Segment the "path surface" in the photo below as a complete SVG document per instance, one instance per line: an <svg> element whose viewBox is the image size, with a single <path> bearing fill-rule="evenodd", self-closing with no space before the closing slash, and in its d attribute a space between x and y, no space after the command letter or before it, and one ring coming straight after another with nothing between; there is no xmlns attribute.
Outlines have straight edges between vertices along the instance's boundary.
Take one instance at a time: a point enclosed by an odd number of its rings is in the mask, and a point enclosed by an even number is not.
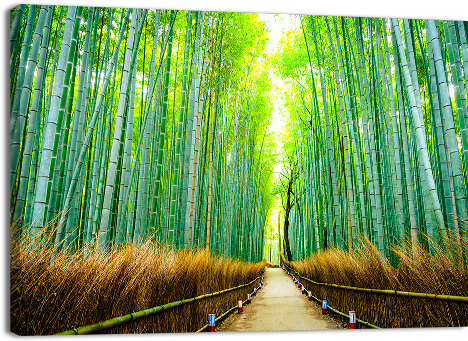
<svg viewBox="0 0 468 341"><path fill-rule="evenodd" d="M291 278L287 276L281 268L267 268L263 287L257 295L252 299L252 303L245 305L242 314L233 313L216 327L216 331L272 331L305 330L342 329L343 327L329 317L321 314L321 308L317 303L307 300L306 296L295 286Z"/></svg>

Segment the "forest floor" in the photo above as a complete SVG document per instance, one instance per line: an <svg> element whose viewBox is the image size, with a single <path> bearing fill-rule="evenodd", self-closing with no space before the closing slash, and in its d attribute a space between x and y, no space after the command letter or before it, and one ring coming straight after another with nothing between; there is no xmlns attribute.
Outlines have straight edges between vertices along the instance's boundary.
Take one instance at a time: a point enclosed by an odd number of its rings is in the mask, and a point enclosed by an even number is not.
<svg viewBox="0 0 468 341"><path fill-rule="evenodd" d="M295 286L293 281L289 278L281 268L267 268L263 287L257 295L252 298L252 303L244 305L242 313L235 312L229 316L216 327L216 332L259 331L321 330L328 329L344 329L344 326L327 315L322 315L320 306L315 301L308 301L306 296Z"/></svg>

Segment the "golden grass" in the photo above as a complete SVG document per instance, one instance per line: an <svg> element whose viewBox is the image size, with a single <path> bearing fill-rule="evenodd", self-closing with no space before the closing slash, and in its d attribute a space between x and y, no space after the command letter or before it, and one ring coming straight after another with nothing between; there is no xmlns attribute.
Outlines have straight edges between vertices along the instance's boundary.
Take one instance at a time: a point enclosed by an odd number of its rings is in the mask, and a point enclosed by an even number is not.
<svg viewBox="0 0 468 341"><path fill-rule="evenodd" d="M457 257L450 257L438 248L435 255L431 255L418 245L411 254L406 253L407 247L394 250L398 258L398 266L394 267L382 257L375 246L365 240L360 247L352 252L347 252L340 250L330 250L317 254L306 260L289 262L282 257L284 262L305 277L320 283L330 283L358 287L461 296L468 296L468 272L462 261L457 261ZM326 299L329 305L338 310L346 313L350 310L355 310L358 318L383 328L434 327L468 326L468 304L466 303L362 292L311 284L307 281L300 282L319 299Z"/></svg>
<svg viewBox="0 0 468 341"><path fill-rule="evenodd" d="M54 257L49 249L41 247L33 247L34 244L15 239L11 243L11 271L10 275L11 321L10 331L19 335L49 335L113 318L167 303L194 297L248 283L261 274L265 262L255 264L214 257L204 250L175 252L167 248L157 247L150 243L128 245L123 249L103 255L87 251L82 251L72 254L61 253ZM237 299L246 299L247 293L252 292L258 281L250 286L196 302L191 303L119 326L103 330L102 333L193 332L207 323L207 314L212 312L219 316L237 303Z"/></svg>

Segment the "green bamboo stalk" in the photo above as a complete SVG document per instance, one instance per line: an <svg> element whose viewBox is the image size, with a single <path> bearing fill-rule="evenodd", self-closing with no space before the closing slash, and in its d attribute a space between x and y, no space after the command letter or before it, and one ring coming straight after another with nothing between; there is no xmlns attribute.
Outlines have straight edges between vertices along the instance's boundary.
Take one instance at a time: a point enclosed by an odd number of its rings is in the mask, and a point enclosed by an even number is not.
<svg viewBox="0 0 468 341"><path fill-rule="evenodd" d="M410 72L413 85L415 98L420 121L424 123L421 100L419 81L418 79L415 53L413 45L412 29L410 26L410 21L406 19L403 20L406 43L408 47L408 65ZM433 238L433 229L432 216L434 213L428 198L429 194L427 181L424 168L424 162L421 158L421 154L418 154L418 156L415 160L416 165L419 169L419 181L414 182L422 189L423 200L422 200L425 217L425 223L420 225L425 225L426 233L429 237ZM415 130L416 126L412 126L413 130ZM411 117L409 121L414 122ZM417 234L415 230L413 234Z"/></svg>
<svg viewBox="0 0 468 341"><path fill-rule="evenodd" d="M461 136L463 161L465 165L468 163L468 139L466 129L468 113L465 92L465 87L463 81L463 77L460 58L458 40L458 31L455 26L455 22L451 21L447 23L444 22L447 49L451 66L452 82L455 94L455 101L457 109L457 115L459 126L459 132ZM465 166L465 178L467 177L468 173Z"/></svg>
<svg viewBox="0 0 468 341"><path fill-rule="evenodd" d="M110 220L112 200L114 193L114 189L116 178L118 158L122 135L124 119L124 115L126 96L128 89L130 85L128 81L130 74L130 65L132 58L134 47L134 42L137 18L137 11L133 11L127 42L124 67L122 71L122 77L120 89L119 102L117 110L113 139L107 174L106 185L103 200L103 205L98 237L98 248L101 252L108 248L110 241Z"/></svg>
<svg viewBox="0 0 468 341"><path fill-rule="evenodd" d="M350 111L348 111L348 122L349 122L353 153L354 155L354 164L356 168L356 180L358 189L359 197L360 219L363 221L359 232L361 236L368 236L368 223L364 193L363 179L361 157L361 148L359 128L356 120L357 114L357 105L356 101L354 80L348 63L348 49L345 48L345 58L348 83L350 98ZM354 53L345 19L342 18L343 31L346 31L347 39L348 43L346 44L346 39L344 42L349 49L354 60ZM359 78L357 78L358 82Z"/></svg>
<svg viewBox="0 0 468 341"><path fill-rule="evenodd" d="M198 101L195 102L195 110L199 111L196 116L197 120L195 140L194 148L193 153L193 168L189 176L189 182L191 179L191 186L189 186L190 195L190 200L188 234L188 248L190 248L192 237L192 233L193 223L195 219L194 216L194 212L196 193L199 187L196 180L198 171L199 157L201 122L203 118L205 82L206 82L206 71L211 39L210 35L207 40L207 44L205 51L204 61L202 62L201 83L199 91L200 95Z"/></svg>
<svg viewBox="0 0 468 341"><path fill-rule="evenodd" d="M35 192L36 190L36 183L37 167L39 155L39 143L41 122L42 106L42 96L40 96L39 101L39 109L37 113L35 128L35 131L40 132L33 135L33 141L32 154L29 177L24 218L22 226L24 227L30 225L32 221L32 212ZM28 132L29 134L29 127ZM26 166L25 169L26 172Z"/></svg>
<svg viewBox="0 0 468 341"><path fill-rule="evenodd" d="M400 131L402 142L403 159L405 171L405 176L407 204L409 213L410 226L409 227L410 231L415 231L417 228L416 224L415 201L415 197L411 172L411 164L409 156L408 134L407 129L404 101L403 102L402 77L400 67L400 60L393 26L391 26L392 38L392 43L394 51L393 53L395 60L395 74L397 93L399 117Z"/></svg>
<svg viewBox="0 0 468 341"><path fill-rule="evenodd" d="M48 184L47 191L47 208L48 212L45 218L48 222L52 217L51 215L55 213L56 205L55 206L57 192L58 178L63 176L64 165L61 165L61 160L63 144L68 142L68 135L69 129L64 129L64 127L68 127L70 122L72 109L71 104L67 98L71 95L73 98L75 75L76 77L76 60L78 56L78 38L83 7L78 7L74 24L69 53L66 67L66 71L62 96L60 100L59 115L58 113L59 121L57 125L57 130L55 134L54 147L54 151L52 155L51 165Z"/></svg>
<svg viewBox="0 0 468 341"><path fill-rule="evenodd" d="M66 96L68 89L68 85L66 82L69 78L71 70L68 66L68 61L72 60L74 53L69 53L73 34L78 32L74 30L75 16L77 9L76 7L69 7L67 14L67 19L63 35L62 48L61 48L55 80L54 91L49 112L48 113L47 124L43 135L41 156L38 173L37 182L37 189L33 212L33 222L31 228L31 235L36 236L43 227L47 209L50 182L54 169L54 165L62 123L63 112L61 104L65 105Z"/></svg>
<svg viewBox="0 0 468 341"><path fill-rule="evenodd" d="M13 53L16 45L20 30L21 26L22 19L26 8L26 4L20 4L16 10L14 18L10 28L10 59L13 55ZM10 14L12 14L11 11Z"/></svg>
<svg viewBox="0 0 468 341"><path fill-rule="evenodd" d="M380 186L378 177L377 154L375 137L374 120L373 110L371 100L371 95L369 87L365 62L363 60L363 50L361 24L359 20L356 20L356 28L358 36L358 49L359 71L361 80L360 84L361 100L361 115L363 123L364 138L366 154L365 160L369 185L369 189L371 209L373 224L373 230L372 241L376 243L380 252L383 254L384 250L383 240L382 217L382 209L380 191Z"/></svg>
<svg viewBox="0 0 468 341"><path fill-rule="evenodd" d="M432 45L428 44L430 79L432 95L433 110L433 119L435 122L435 128L436 132L435 136L437 140L437 153L440 165L440 185L442 189L441 191L442 201L444 204L445 212L444 219L448 227L450 225L449 229L455 229L455 221L453 211L452 192L451 188L453 187L449 174L445 133L442 124L442 118L439 90L437 84L437 77L435 69L434 58L432 50Z"/></svg>
<svg viewBox="0 0 468 341"><path fill-rule="evenodd" d="M79 162L75 166L72 179L68 191L66 199L57 230L57 234L58 236L64 233L64 225L66 222L69 208L72 201L80 173L84 163L84 159L93 135L94 128L102 106L107 88L115 63L116 63L119 49L124 33L124 29L127 25L130 14L132 10L130 8L127 13L120 31L114 50L111 61L108 65L103 84L96 107L92 117L89 122L86 137L80 152L79 159L78 157ZM56 251L59 248L61 240L60 238L56 238L55 247Z"/></svg>
<svg viewBox="0 0 468 341"><path fill-rule="evenodd" d="M154 192L156 197L160 198L160 193L162 173L162 163L164 147L165 143L168 101L168 95L170 75L171 63L172 47L174 30L172 25L171 25L168 33L166 61L163 84L162 99L161 118L157 143L157 154L156 180ZM154 220L152 218L148 227L150 235L154 234ZM176 11L171 11L171 21L175 20ZM168 243L172 245L172 236L168 236Z"/></svg>
<svg viewBox="0 0 468 341"><path fill-rule="evenodd" d="M78 52L76 49L73 61L72 74L69 86L70 90L67 95L67 102L65 110L65 118L62 123L62 132L59 139L54 173L52 179L51 192L49 198L49 205L48 214L45 221L53 220L60 206L61 190L58 188L62 186L64 174L67 149L70 127L71 116L75 85L76 77L76 67L78 59Z"/></svg>
<svg viewBox="0 0 468 341"><path fill-rule="evenodd" d="M392 121L393 145L393 155L395 162L395 180L396 184L395 197L397 232L397 240L400 244L405 241L404 229L405 219L403 205L403 185L401 165L400 144L400 134L397 120L394 94L394 90L390 59L389 49L387 35L387 29L385 23L386 22L390 29L390 23L388 20L382 19L382 24L385 32L384 37L386 61L388 66L387 69L387 82L388 92L390 99L390 106Z"/></svg>
<svg viewBox="0 0 468 341"><path fill-rule="evenodd" d="M402 222L400 226L397 225L396 215L401 217L401 208L397 201L398 197L396 193L398 190L397 185L396 166L392 134L392 126L390 122L391 108L394 110L393 93L389 96L387 86L387 75L385 61L383 54L384 48L388 53L388 43L387 39L385 21L377 20L375 22L377 38L377 52L380 65L380 84L379 89L383 89L383 95L385 99L385 106L381 108L382 112L381 118L386 128L381 130L382 139L385 147L383 153L384 164L383 171L385 171L387 188L385 191L387 194L386 202L387 224L385 231L387 248L387 254L390 255L392 262L394 259L394 255L391 251L392 246L398 243L401 238L399 233L400 227L404 227ZM382 47L381 38L381 23L383 32L384 47ZM390 62L387 67L390 71ZM393 88L389 91L393 92Z"/></svg>
<svg viewBox="0 0 468 341"><path fill-rule="evenodd" d="M93 154L88 161L91 168L88 174L89 178L88 185L86 186L89 193L85 211L86 217L83 228L83 246L93 245L90 243L94 241L95 231L94 232L93 227L95 212L99 206L99 181L101 172L100 171L103 149L107 150L105 145L108 141L103 137L107 132L108 125L102 116L99 116L97 122L96 135L94 141ZM95 11L95 16L93 28L93 42L97 31L97 23L99 22L100 10L98 7ZM109 47L109 40L110 30L108 30L103 60L108 59ZM91 57L94 62L94 54L95 42L91 49ZM107 108L109 104L109 97L107 97L106 103L103 104L104 108ZM111 12L108 17L109 23L111 22L114 12ZM110 98L113 98L113 92L111 92Z"/></svg>
<svg viewBox="0 0 468 341"><path fill-rule="evenodd" d="M143 129L140 131L143 136L143 149L140 167L140 175L138 189L138 196L135 221L135 232L137 236L140 235L143 241L146 237L146 231L147 227L146 220L147 213L146 215L148 196L148 191L149 185L148 181L149 175L151 133L153 130L153 117L149 115ZM131 111L134 104L134 95L135 89L132 88L130 106ZM136 82L136 72L131 86L134 87L133 82Z"/></svg>
<svg viewBox="0 0 468 341"><path fill-rule="evenodd" d="M50 35L50 29L54 11L52 6L48 6L47 13L43 29L40 50L40 55L37 67L37 72L35 86L29 116L29 121L26 140L24 149L17 195L14 214L12 222L17 221L24 212L24 206L27 194L28 180L30 175L31 161L38 118L41 119L38 114L39 104L42 94L45 82L45 77L44 73L47 56L47 51Z"/></svg>
<svg viewBox="0 0 468 341"><path fill-rule="evenodd" d="M196 124L196 117L193 116L198 112L194 111L196 97L198 94L196 90L198 86L198 76L200 68L201 59L199 50L201 45L202 37L202 28L201 21L204 16L204 12L199 12L197 16L196 23L195 45L192 51L192 75L188 116L185 157L184 162L182 185L181 210L181 223L180 225L183 229L182 239L185 247L188 248L190 241L188 231L189 220L187 218L191 213L186 209L189 207L187 198L191 188L190 175L191 168L193 171L193 164L191 164L191 156L193 152L194 132Z"/></svg>
<svg viewBox="0 0 468 341"><path fill-rule="evenodd" d="M350 150L348 136L348 129L346 126L346 119L344 113L345 109L349 118L350 114L350 110L349 95L347 90L346 79L342 65L342 61L341 46L338 33L338 29L336 23L336 19L334 16L333 19L337 44L337 50L339 54L339 63L338 63L329 25L327 20L326 20L332 54L335 73L336 86L338 91L340 110L341 126L343 137L344 150L346 167L346 183L347 197L349 208L350 219L351 219L349 226L348 247L351 251L353 247L353 238L355 243L357 234L358 236L356 225L356 217L352 173L350 161ZM350 133L354 138L354 131L351 129ZM349 124L352 125L352 120L349 120ZM341 79L345 84L341 85ZM344 91L342 95L342 87Z"/></svg>
<svg viewBox="0 0 468 341"><path fill-rule="evenodd" d="M313 18L311 17L312 28L314 35L314 42L316 50L316 55L319 66L319 74L321 82L322 94L323 107L325 119L328 161L330 166L332 191L333 195L334 218L336 222L336 246L341 247L343 246L341 231L342 224L341 223L341 215L339 203L339 198L337 180L336 171L335 152L332 146L332 140L329 116L328 103L326 93L326 88L322 73L323 64L318 52L319 52Z"/></svg>
<svg viewBox="0 0 468 341"><path fill-rule="evenodd" d="M31 90L35 67L37 63L37 57L41 40L41 32L45 21L46 11L43 5L40 11L39 26L37 24L33 39L32 33L34 22L36 9L36 5L31 5L29 10L20 57L17 74L13 73L10 76L11 83L15 83L16 87L10 113L10 201L14 203L14 191L17 187L17 178L20 150L19 150L25 124L26 124L27 115L26 111L29 103L29 95ZM28 62L28 57L32 48L31 55ZM34 69L28 69L26 73L26 67L31 67Z"/></svg>
<svg viewBox="0 0 468 341"><path fill-rule="evenodd" d="M423 163L426 177L431 208L435 214L436 222L439 226L440 230L444 228L444 223L439 200L436 189L431 165L429 159L423 122L422 123L418 111L418 104L414 95L412 81L401 40L400 28L396 19L392 19L392 25L394 29L400 57L403 68L405 80L408 91L408 96L411 106L411 113L415 130L416 138L418 149L418 153ZM434 50L435 61L437 59L436 54Z"/></svg>
<svg viewBox="0 0 468 341"><path fill-rule="evenodd" d="M468 89L468 81L467 77L468 73L468 53L467 42L466 33L464 29L464 25L462 21L457 21L456 24L458 28L458 34L460 41L460 48L463 61L463 67L465 78L465 89Z"/></svg>
<svg viewBox="0 0 468 341"><path fill-rule="evenodd" d="M434 57L434 61L438 82L438 89L439 89L447 143L448 154L450 162L453 180L454 189L457 205L458 215L462 214L461 219L466 220L466 195L463 180L463 174L461 164L461 159L459 153L453 117L451 102L448 90L448 86L442 60L440 43L436 31L435 22L431 20L427 20L426 23L428 39L431 45ZM445 231L445 227L440 221L439 223L441 231ZM448 238L453 237L451 234ZM453 229L449 232L453 233Z"/></svg>
<svg viewBox="0 0 468 341"><path fill-rule="evenodd" d="M314 230L316 239L316 243L315 247L317 251L319 250L323 250L323 241L321 237L324 234L319 232L319 222L320 220L318 216L319 212L318 208L320 205L316 200L316 195L312 194L312 205L316 211L315 215L317 219L313 219ZM311 142L312 140L310 134L311 133L308 129L307 140L307 144L309 147L309 154L312 158L311 163L312 167L314 168L312 172L312 184L313 188L317 188L316 171L317 173L320 166L315 164L317 161L315 154L315 145L311 147L312 143ZM313 70L309 47L302 19L300 16L301 21L301 25L303 33L307 51L310 69L311 69L312 91L315 101L317 100L315 85L314 77L312 71ZM315 124L313 123L316 118L317 111L315 109L314 112L315 116L311 117L310 121L311 125L311 131L315 130ZM303 100L304 110L305 108L305 104L304 97L302 95ZM317 109L319 103L315 102L315 108ZM319 199L322 196L318 195ZM281 246L278 247L281 249ZM301 93L303 95L302 90Z"/></svg>
<svg viewBox="0 0 468 341"><path fill-rule="evenodd" d="M127 215L127 212L129 212L129 217L127 225L127 237L132 236L133 234L134 209L134 205L136 201L136 196L137 186L132 186L136 181L138 175L137 171L140 168L135 166L139 163L134 162L131 169L130 174L130 185L128 188L128 192L124 194L124 198L131 198L130 202L130 206L124 205L122 215ZM161 57L156 74L156 79L160 78L163 63L162 63L164 52L168 46L169 36L167 36L163 44L163 48L161 50ZM140 135L136 144L136 149L134 153L134 160L139 160L142 143L143 134ZM148 111L146 111L145 115L142 120L142 126L145 126L148 118ZM168 27L173 27L175 19L175 16L171 16L171 21ZM153 92L156 87L152 83L152 88L150 88L149 93L153 93ZM151 230L152 222L156 221L152 219L150 213L150 224L149 229ZM155 103L159 102L158 101L158 96L155 96ZM130 196L130 191L131 187L133 189L133 193ZM154 231L150 232L149 235L154 235ZM156 105L154 107L156 110ZM156 136L158 134L153 134ZM153 144L155 143L153 140Z"/></svg>
<svg viewBox="0 0 468 341"><path fill-rule="evenodd" d="M16 88L14 94L13 100L11 104L10 119L10 137L12 136L15 127L21 100L21 94L24 80L26 72L26 66L28 61L28 57L30 53L30 48L31 40L33 36L33 28L35 19L36 5L30 5L28 13L28 16L24 32L24 36L20 55L19 59L19 63L17 73L12 73L10 76L10 81L13 83L16 77Z"/></svg>
<svg viewBox="0 0 468 341"><path fill-rule="evenodd" d="M456 109L459 128L459 134L461 138L461 153L463 157L463 161L464 165L468 165L468 138L465 123L465 119L468 115L465 97L465 90L463 82L463 77L461 69L457 40L457 34L454 22L444 22L445 33L452 77L452 83L454 88ZM466 188L464 185L463 188L459 187L455 192L456 198L458 216L461 226L467 226L468 213L466 209ZM468 174L465 166L465 170L464 175Z"/></svg>
<svg viewBox="0 0 468 341"><path fill-rule="evenodd" d="M187 102L188 93L187 89L188 83L189 61L190 53L190 44L192 32L192 24L194 13L188 10L187 17L187 22L184 55L184 62L182 80L181 101L180 105L176 141L174 159L174 166L172 171L171 199L169 213L169 228L168 233L175 235L175 220L177 197L181 171L180 166L181 156L181 143L183 131L187 123L185 119L187 110Z"/></svg>

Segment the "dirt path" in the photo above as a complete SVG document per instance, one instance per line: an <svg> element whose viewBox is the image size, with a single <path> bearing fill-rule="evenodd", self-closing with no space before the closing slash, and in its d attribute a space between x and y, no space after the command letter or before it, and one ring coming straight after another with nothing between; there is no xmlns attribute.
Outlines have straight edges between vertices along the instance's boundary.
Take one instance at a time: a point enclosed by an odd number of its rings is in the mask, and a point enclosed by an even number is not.
<svg viewBox="0 0 468 341"><path fill-rule="evenodd" d="M244 306L243 313L239 314L236 312L232 314L216 327L216 331L271 331L304 330L343 329L343 327L329 317L321 314L321 308L314 302L308 301L305 295L295 286L293 281L279 268L267 268L263 287L257 295L252 299L252 303Z"/></svg>

